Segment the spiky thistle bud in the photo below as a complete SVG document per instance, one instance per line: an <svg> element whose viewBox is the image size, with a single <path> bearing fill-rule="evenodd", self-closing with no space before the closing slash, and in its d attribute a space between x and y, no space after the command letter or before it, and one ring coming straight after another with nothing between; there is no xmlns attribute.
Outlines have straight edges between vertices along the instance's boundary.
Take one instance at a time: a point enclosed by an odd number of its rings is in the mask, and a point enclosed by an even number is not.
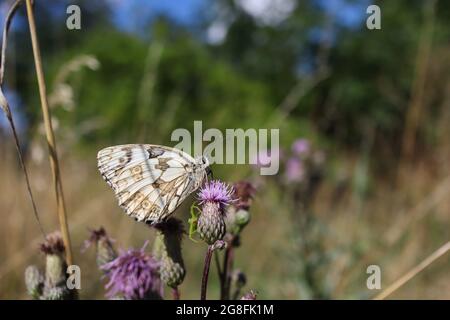
<svg viewBox="0 0 450 320"><path fill-rule="evenodd" d="M65 285L66 276L66 272L67 266L64 257L65 250L64 246L63 241L59 232L55 232L47 236L46 240L41 245L41 250L46 256L46 263L45 276L46 286L53 287L58 286L64 283Z"/></svg>
<svg viewBox="0 0 450 320"><path fill-rule="evenodd" d="M232 200L231 196L233 191L233 189L225 183L215 180L204 185L198 194L202 208L197 224L197 230L201 238L209 245L214 244L217 240L221 240L225 234L226 228L224 216L225 216L225 208Z"/></svg>
<svg viewBox="0 0 450 320"><path fill-rule="evenodd" d="M30 296L34 299L39 299L41 296L43 292L44 281L44 277L43 275L36 266L32 265L31 265L26 268L25 273L25 282L27 290Z"/></svg>
<svg viewBox="0 0 450 320"><path fill-rule="evenodd" d="M69 289L65 286L60 286L56 287L53 287L47 288L47 286L44 290L44 294L42 297L43 300L66 300L70 298L71 297L71 293Z"/></svg>
<svg viewBox="0 0 450 320"><path fill-rule="evenodd" d="M62 238L59 232L55 232L46 236L46 240L41 244L40 249L46 256L45 279L45 283L43 293L43 299L57 299L61 300L70 298L70 291L67 290L66 283L67 278L66 275L67 266L65 260L65 250ZM60 288L58 290L54 288Z"/></svg>
<svg viewBox="0 0 450 320"><path fill-rule="evenodd" d="M246 181L240 181L235 183L233 187L234 191L233 196L233 200L232 205L228 207L228 209L226 221L226 225L228 232L234 235L238 235L242 230L250 221L251 216L249 210L253 200L254 194L255 196L256 188L250 182Z"/></svg>
<svg viewBox="0 0 450 320"><path fill-rule="evenodd" d="M233 185L233 191L234 189L233 198L237 201L233 202L233 206L237 209L241 209L246 210L248 211L253 201L254 196L256 192L256 189L254 185L248 181L239 181Z"/></svg>
<svg viewBox="0 0 450 320"><path fill-rule="evenodd" d="M84 242L83 251L90 247L95 242L96 254L96 261L99 268L100 268L105 264L112 261L117 257L116 251L113 245L113 241L107 234L104 228L100 226L100 228L92 230L89 239Z"/></svg>
<svg viewBox="0 0 450 320"><path fill-rule="evenodd" d="M183 282L185 275L185 268L182 256L181 249L182 236L184 232L184 229L181 221L175 218L171 218L166 221L155 226L158 231L157 237L154 243L154 256L161 262L160 271L161 280L170 287L175 288L179 286Z"/></svg>

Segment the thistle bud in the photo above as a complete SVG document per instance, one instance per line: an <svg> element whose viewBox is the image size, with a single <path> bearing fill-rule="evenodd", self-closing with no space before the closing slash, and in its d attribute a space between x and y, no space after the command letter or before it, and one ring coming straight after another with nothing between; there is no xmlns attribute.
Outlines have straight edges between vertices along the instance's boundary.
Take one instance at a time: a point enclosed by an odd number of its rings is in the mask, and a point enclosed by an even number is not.
<svg viewBox="0 0 450 320"><path fill-rule="evenodd" d="M203 209L198 221L198 226L197 226L200 236L207 244L212 245L218 240L222 239L225 234L226 228L225 221L222 213L221 213L217 204L210 202L204 204Z"/></svg>
<svg viewBox="0 0 450 320"><path fill-rule="evenodd" d="M116 250L113 245L113 240L109 238L104 228L100 227L99 229L92 230L89 239L85 241L84 246L84 250L94 243L95 243L96 253L96 261L99 268L100 268L105 264L114 260L117 256Z"/></svg>
<svg viewBox="0 0 450 320"><path fill-rule="evenodd" d="M200 203L202 207L202 211L199 217L197 225L197 229L200 236L208 245L213 245L218 240L222 240L226 232L225 215L225 206L231 202L231 195L234 190L224 183L219 181L212 181L208 183L200 190L199 195Z"/></svg>
<svg viewBox="0 0 450 320"><path fill-rule="evenodd" d="M37 267L33 265L31 265L26 268L25 273L25 282L28 293L33 299L39 299L42 294L44 283L44 277Z"/></svg>
<svg viewBox="0 0 450 320"><path fill-rule="evenodd" d="M251 217L249 211L251 205L253 200L254 195L256 191L255 187L249 182L245 181L241 181L234 184L233 202L231 206L229 206L227 215L226 224L228 232L234 235L238 235L242 230L249 222Z"/></svg>
<svg viewBox="0 0 450 320"><path fill-rule="evenodd" d="M237 210L242 209L248 211L253 201L254 196L256 192L256 189L253 184L247 181L240 181L236 183L235 183L233 187L234 190L233 197L236 201L232 204Z"/></svg>
<svg viewBox="0 0 450 320"><path fill-rule="evenodd" d="M160 270L160 277L163 282L170 287L175 288L179 286L183 282L185 275L185 267L181 252L181 246L182 236L184 232L184 229L181 221L175 218L171 218L166 221L155 226L158 231L157 237L154 244L154 257L161 261Z"/></svg>
<svg viewBox="0 0 450 320"><path fill-rule="evenodd" d="M66 271L67 267L64 256L65 250L62 238L58 231L47 236L46 240L41 245L40 249L46 256L45 279L42 299L58 300L69 299L71 298L71 293L66 286Z"/></svg>
<svg viewBox="0 0 450 320"><path fill-rule="evenodd" d="M56 287L45 287L44 289L44 293L42 297L42 299L47 300L66 300L71 298L71 293L69 289L65 286L60 286Z"/></svg>
<svg viewBox="0 0 450 320"><path fill-rule="evenodd" d="M66 276L66 270L67 268L64 256L65 250L63 242L59 232L55 232L47 236L46 240L41 245L40 249L46 256L45 281L45 286L50 288L64 284L65 286Z"/></svg>

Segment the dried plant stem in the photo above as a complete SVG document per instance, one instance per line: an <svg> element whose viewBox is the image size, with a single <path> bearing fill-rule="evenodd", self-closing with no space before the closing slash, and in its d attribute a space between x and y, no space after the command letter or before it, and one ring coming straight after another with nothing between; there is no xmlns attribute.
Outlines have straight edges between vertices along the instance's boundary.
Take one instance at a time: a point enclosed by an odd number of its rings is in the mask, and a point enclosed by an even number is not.
<svg viewBox="0 0 450 320"><path fill-rule="evenodd" d="M17 151L20 165L24 174L27 187L27 191L31 202L34 214L39 226L41 233L45 238L45 233L39 218L39 216L35 200L33 195L28 172L22 153L19 139L11 110L8 102L6 98L3 94L2 88L4 80L5 65L6 59L6 52L9 29L14 15L21 4L23 0L16 0L12 6L7 14L5 21L5 25L3 30L2 45L0 63L0 105L3 109L10 125L12 131L16 149Z"/></svg>
<svg viewBox="0 0 450 320"><path fill-rule="evenodd" d="M400 278L393 283L386 289L382 292L373 298L373 300L382 300L390 295L423 270L436 260L445 254L450 250L450 241L449 241L443 245L420 263Z"/></svg>
<svg viewBox="0 0 450 320"><path fill-rule="evenodd" d="M436 0L424 2L423 12L424 10L424 23L422 28L416 60L415 74L411 90L411 98L406 115L402 147L402 154L405 159L408 159L412 157L415 150L416 140L416 136L419 126L421 120L423 120L421 116L424 108L425 88L427 80L427 72L429 67L430 59L432 52L432 45L434 26L435 22Z"/></svg>
<svg viewBox="0 0 450 320"><path fill-rule="evenodd" d="M13 17L15 13L20 6L22 2L22 0L16 0L14 4L12 6L7 14L5 21L5 25L3 30L2 45L1 55L0 70L0 84L3 84L5 67L6 57L7 39L10 26Z"/></svg>
<svg viewBox="0 0 450 320"><path fill-rule="evenodd" d="M68 228L65 204L59 164L56 149L56 145L47 98L47 96L44 75L42 65L39 45L37 36L36 27L32 3L32 0L26 0L26 5L31 38L34 58L38 82L41 104L43 115L46 134L49 151L50 161L55 189L57 206L57 211L62 235L66 251L66 258L68 266L73 264L71 244Z"/></svg>
<svg viewBox="0 0 450 320"><path fill-rule="evenodd" d="M206 300L206 296L208 279L210 266L213 250L214 252L213 245L208 245L208 247L207 252L205 257L203 274L202 278L201 293L201 300Z"/></svg>

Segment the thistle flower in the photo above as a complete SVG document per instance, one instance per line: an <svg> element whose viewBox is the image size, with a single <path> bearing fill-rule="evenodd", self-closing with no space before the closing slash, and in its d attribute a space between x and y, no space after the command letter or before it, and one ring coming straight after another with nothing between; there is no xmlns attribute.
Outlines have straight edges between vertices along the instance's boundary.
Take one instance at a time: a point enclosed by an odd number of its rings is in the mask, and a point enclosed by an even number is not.
<svg viewBox="0 0 450 320"><path fill-rule="evenodd" d="M158 231L157 237L154 244L154 256L161 262L160 269L161 280L170 287L175 288L179 286L183 282L185 275L185 267L181 252L181 246L182 236L184 232L184 229L181 221L175 218L171 218L166 221L155 226Z"/></svg>
<svg viewBox="0 0 450 320"><path fill-rule="evenodd" d="M299 182L303 179L305 172L305 170L303 164L300 159L293 157L292 157L287 160L286 167L285 177L287 182Z"/></svg>
<svg viewBox="0 0 450 320"><path fill-rule="evenodd" d="M43 275L36 266L32 265L31 265L26 268L25 273L25 282L28 293L33 299L39 299L43 292L44 282L44 277Z"/></svg>
<svg viewBox="0 0 450 320"><path fill-rule="evenodd" d="M257 294L255 291L251 290L249 290L251 291L247 293L243 296L242 296L240 300L256 300Z"/></svg>
<svg viewBox="0 0 450 320"><path fill-rule="evenodd" d="M65 253L65 249L63 241L61 236L59 232L58 231L52 233L48 235L47 236L45 240L40 246L40 250L44 253L48 255L51 254L59 255L63 255Z"/></svg>
<svg viewBox="0 0 450 320"><path fill-rule="evenodd" d="M64 284L65 286L66 274L66 263L64 257L65 250L62 238L59 232L55 232L48 235L45 241L41 244L40 249L46 256L45 286L49 288L55 287Z"/></svg>
<svg viewBox="0 0 450 320"><path fill-rule="evenodd" d="M71 292L67 289L66 284L67 277L66 272L67 267L64 256L65 250L62 238L59 232L55 232L48 235L45 241L41 244L40 249L46 256L45 281L42 299L62 300L71 298Z"/></svg>
<svg viewBox="0 0 450 320"><path fill-rule="evenodd" d="M140 249L129 249L126 251L122 250L117 258L108 263L104 264L101 268L105 271L109 281L105 287L108 291L107 296L111 298L121 295L126 299L130 300L145 299L161 299L163 295L163 289L159 274L160 263L144 251L147 243Z"/></svg>
<svg viewBox="0 0 450 320"><path fill-rule="evenodd" d="M295 155L300 156L306 155L310 150L310 143L307 139L301 138L296 140L295 140L292 145L291 148L292 151Z"/></svg>
<svg viewBox="0 0 450 320"><path fill-rule="evenodd" d="M216 181L211 181L204 185L198 194L202 208L202 211L198 219L197 228L201 238L209 245L214 244L217 240L221 240L225 234L226 229L224 217L226 205L230 204L232 200L233 189L225 183L215 180Z"/></svg>
<svg viewBox="0 0 450 320"><path fill-rule="evenodd" d="M271 155L269 151L264 150L259 152L253 157L253 161L257 167L260 167L269 165L271 161Z"/></svg>
<svg viewBox="0 0 450 320"><path fill-rule="evenodd" d="M83 247L83 251L90 247L95 242L96 250L96 258L97 264L101 269L101 266L115 259L117 256L116 250L115 250L113 245L113 241L107 234L104 228L100 227L101 228L92 230L89 239L85 241Z"/></svg>

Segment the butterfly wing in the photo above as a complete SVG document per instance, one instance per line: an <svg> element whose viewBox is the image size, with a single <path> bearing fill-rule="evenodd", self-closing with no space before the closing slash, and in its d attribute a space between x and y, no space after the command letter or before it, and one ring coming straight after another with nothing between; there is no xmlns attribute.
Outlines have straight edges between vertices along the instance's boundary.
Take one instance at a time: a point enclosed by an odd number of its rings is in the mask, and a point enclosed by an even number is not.
<svg viewBox="0 0 450 320"><path fill-rule="evenodd" d="M128 215L139 221L143 221L153 224L161 222L174 211L195 188L195 177L193 173L195 160L188 154L176 149L162 146L146 144L130 144L110 147L100 150L97 157L99 170L105 180L113 189L120 205Z"/></svg>

